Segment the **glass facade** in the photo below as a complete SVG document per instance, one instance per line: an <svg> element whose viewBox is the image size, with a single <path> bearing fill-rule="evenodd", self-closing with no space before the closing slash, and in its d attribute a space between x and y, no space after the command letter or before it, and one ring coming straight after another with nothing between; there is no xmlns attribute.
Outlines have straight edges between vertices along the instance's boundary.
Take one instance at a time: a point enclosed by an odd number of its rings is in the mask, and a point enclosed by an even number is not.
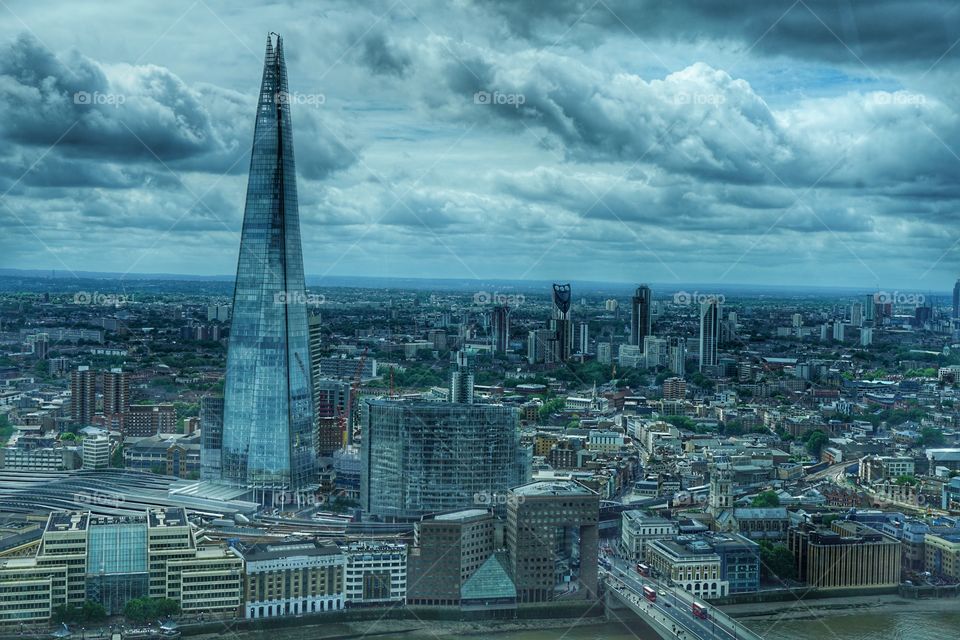
<svg viewBox="0 0 960 640"><path fill-rule="evenodd" d="M147 526L145 520L137 519L132 522L121 522L91 526L88 532L87 555L86 598L101 603L109 615L119 614L128 600L149 596L147 545Z"/></svg>
<svg viewBox="0 0 960 640"><path fill-rule="evenodd" d="M383 399L366 401L363 408L363 437L361 445L361 505L366 512L387 519L413 519L431 513L474 507L494 507L504 504L507 490L526 481L529 471L529 450L520 447L517 409L501 405L458 404Z"/></svg>
<svg viewBox="0 0 960 640"><path fill-rule="evenodd" d="M223 482L253 489L257 499L265 500L279 491L296 493L312 489L317 481L314 422L309 369L308 329L288 86L282 41L277 35L275 48L269 35L257 112L235 288L224 397L221 472Z"/></svg>

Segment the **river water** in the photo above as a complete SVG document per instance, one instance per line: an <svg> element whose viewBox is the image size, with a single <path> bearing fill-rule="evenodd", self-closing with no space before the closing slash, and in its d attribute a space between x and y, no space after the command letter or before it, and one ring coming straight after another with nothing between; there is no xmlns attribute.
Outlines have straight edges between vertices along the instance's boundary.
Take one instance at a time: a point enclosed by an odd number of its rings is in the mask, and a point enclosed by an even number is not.
<svg viewBox="0 0 960 640"><path fill-rule="evenodd" d="M768 640L955 640L960 638L960 610L954 613L922 613L900 612L883 614L878 612L837 615L811 620L774 621L758 620L747 622L746 626ZM613 622L594 625L533 631L529 630L481 634L474 633L464 634L441 632L434 633L424 630L408 633L369 636L369 640L477 640L481 638L495 640L661 640L647 629L634 625L627 615L622 623Z"/></svg>

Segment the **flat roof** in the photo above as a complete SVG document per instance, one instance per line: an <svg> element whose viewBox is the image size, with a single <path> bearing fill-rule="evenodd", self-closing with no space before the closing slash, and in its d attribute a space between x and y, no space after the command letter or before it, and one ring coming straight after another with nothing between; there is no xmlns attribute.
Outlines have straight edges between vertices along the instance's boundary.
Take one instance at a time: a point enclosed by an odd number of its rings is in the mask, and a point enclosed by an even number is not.
<svg viewBox="0 0 960 640"><path fill-rule="evenodd" d="M516 495L530 496L573 495L594 495L594 493L582 485L572 480L551 480L547 481L538 481L530 483L511 489L511 492Z"/></svg>
<svg viewBox="0 0 960 640"><path fill-rule="evenodd" d="M488 511L484 509L466 509L464 510L436 515L432 517L433 520L442 521L459 521L488 515Z"/></svg>

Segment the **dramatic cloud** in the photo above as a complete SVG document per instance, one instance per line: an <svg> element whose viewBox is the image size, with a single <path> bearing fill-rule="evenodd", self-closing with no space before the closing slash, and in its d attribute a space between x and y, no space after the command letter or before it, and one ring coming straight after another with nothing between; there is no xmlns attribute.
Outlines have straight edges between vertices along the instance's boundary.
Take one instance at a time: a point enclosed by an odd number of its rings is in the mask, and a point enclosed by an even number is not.
<svg viewBox="0 0 960 640"><path fill-rule="evenodd" d="M736 1L577 0L476 2L340 0L316 6L292 2L259 7L212 2L164 6L143 2L107 11L91 0L76 2L67 22L39 6L24 6L0 27L0 243L3 267L230 274L235 266L265 31L283 31L288 54L305 262L309 274L694 282L821 283L945 290L960 268L960 43L960 9L952 2Z"/></svg>

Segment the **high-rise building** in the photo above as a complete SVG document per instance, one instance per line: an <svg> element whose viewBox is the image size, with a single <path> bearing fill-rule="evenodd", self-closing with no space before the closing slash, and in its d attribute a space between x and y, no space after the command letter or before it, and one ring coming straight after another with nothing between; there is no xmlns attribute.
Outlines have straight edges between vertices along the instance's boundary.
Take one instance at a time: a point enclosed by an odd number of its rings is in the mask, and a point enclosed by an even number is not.
<svg viewBox="0 0 960 640"><path fill-rule="evenodd" d="M449 396L449 400L453 403L472 404L474 400L474 375L469 354L464 350L456 352L455 359L456 367L451 374L451 380Z"/></svg>
<svg viewBox="0 0 960 640"><path fill-rule="evenodd" d="M221 477L222 438L223 432L223 398L218 396L202 396L200 404L201 454L201 479L205 481L218 481Z"/></svg>
<svg viewBox="0 0 960 640"><path fill-rule="evenodd" d="M597 347L597 361L602 364L610 364L612 361L612 345L608 342L598 342Z"/></svg>
<svg viewBox="0 0 960 640"><path fill-rule="evenodd" d="M866 322L874 322L876 318L876 294L865 294L863 302L864 306L864 315L863 320Z"/></svg>
<svg viewBox="0 0 960 640"><path fill-rule="evenodd" d="M350 401L351 395L350 390L351 384L346 381L322 378L314 380L314 400L317 419L317 439L318 455L329 456L335 451L345 446L345 436L353 419L353 407Z"/></svg>
<svg viewBox="0 0 960 640"><path fill-rule="evenodd" d="M685 374L686 340L682 337L670 337L669 358L669 362L668 367L673 374L682 378Z"/></svg>
<svg viewBox="0 0 960 640"><path fill-rule="evenodd" d="M654 370L658 367L667 365L669 354L668 341L664 338L649 335L644 337L642 344L645 364L646 368Z"/></svg>
<svg viewBox="0 0 960 640"><path fill-rule="evenodd" d="M556 362L555 343L555 332L550 329L536 329L528 332L527 349L528 364L551 363Z"/></svg>
<svg viewBox="0 0 960 640"><path fill-rule="evenodd" d="M588 322L579 322L578 339L578 354L585 355L589 353L589 326Z"/></svg>
<svg viewBox="0 0 960 640"><path fill-rule="evenodd" d="M839 520L833 522L830 529L818 528L810 524L804 524L788 529L788 546L794 556L798 579L807 583L808 587L828 589L875 587L895 587L900 584L901 570L901 542L859 522Z"/></svg>
<svg viewBox="0 0 960 640"><path fill-rule="evenodd" d="M47 359L49 354L49 334L45 333L37 333L33 339L33 354L36 359L41 360Z"/></svg>
<svg viewBox="0 0 960 640"><path fill-rule="evenodd" d="M107 416L123 414L128 411L130 404L130 396L129 373L119 368L114 368L109 371L104 373L103 378L104 382L103 389L103 413Z"/></svg>
<svg viewBox="0 0 960 640"><path fill-rule="evenodd" d="M511 572L515 583L518 603L547 602L557 600L591 600L597 598L599 495L572 480L534 482L511 489L507 499L507 519L505 536Z"/></svg>
<svg viewBox="0 0 960 640"><path fill-rule="evenodd" d="M318 476L308 340L308 327L289 96L282 38L271 33L268 37L257 111L232 312L225 383L221 473L223 482L252 490L255 501L270 502L279 494L291 493L290 499L298 501L317 486Z"/></svg>
<svg viewBox="0 0 960 640"><path fill-rule="evenodd" d="M863 304L859 302L855 302L851 304L850 324L857 327L862 326L863 322Z"/></svg>
<svg viewBox="0 0 960 640"><path fill-rule="evenodd" d="M177 418L174 404L156 404L154 405L134 405L129 407L127 412L122 414L121 429L126 437L147 437L156 435L160 433L173 433L177 431Z"/></svg>
<svg viewBox="0 0 960 640"><path fill-rule="evenodd" d="M94 415L96 411L96 374L87 366L78 366L71 374L71 418L74 425L86 426L92 424Z"/></svg>
<svg viewBox="0 0 960 640"><path fill-rule="evenodd" d="M871 346L873 341L873 328L869 327L862 327L860 333L860 346Z"/></svg>
<svg viewBox="0 0 960 640"><path fill-rule="evenodd" d="M711 296L701 304L700 315L699 360L699 369L702 373L705 368L715 367L718 363L719 321L720 315L719 302L716 298Z"/></svg>
<svg viewBox="0 0 960 640"><path fill-rule="evenodd" d="M663 383L663 398L666 400L681 400L685 398L686 392L686 384L684 379L679 377L672 377L670 378L666 378Z"/></svg>
<svg viewBox="0 0 960 640"><path fill-rule="evenodd" d="M571 317L571 307L572 297L570 284L554 284L552 297L553 303L553 314L549 328L554 333L553 344L554 362L565 362L571 358L574 338L573 323Z"/></svg>
<svg viewBox="0 0 960 640"><path fill-rule="evenodd" d="M845 338L845 324L840 320L836 320L833 325L833 330L832 332L833 340L839 342L843 342Z"/></svg>
<svg viewBox="0 0 960 640"><path fill-rule="evenodd" d="M502 405L482 404L460 404L384 399L375 399L364 402L362 415L361 472L360 500L362 509L372 515L387 519L415 519L425 514L491 504L494 500L503 499L508 488L522 483L529 475L529 450L520 446L517 408Z"/></svg>
<svg viewBox="0 0 960 640"><path fill-rule="evenodd" d="M643 346L645 337L652 334L652 315L651 311L652 297L652 292L649 286L644 284L637 288L631 300L631 314L630 345Z"/></svg>
<svg viewBox="0 0 960 640"><path fill-rule="evenodd" d="M495 353L505 353L509 350L510 327L510 318L511 310L509 306L505 304L501 305L499 304L492 307L490 320L491 332L491 347Z"/></svg>
<svg viewBox="0 0 960 640"><path fill-rule="evenodd" d="M958 279L955 284L953 289L952 304L952 318L955 320L960 320L960 279Z"/></svg>

